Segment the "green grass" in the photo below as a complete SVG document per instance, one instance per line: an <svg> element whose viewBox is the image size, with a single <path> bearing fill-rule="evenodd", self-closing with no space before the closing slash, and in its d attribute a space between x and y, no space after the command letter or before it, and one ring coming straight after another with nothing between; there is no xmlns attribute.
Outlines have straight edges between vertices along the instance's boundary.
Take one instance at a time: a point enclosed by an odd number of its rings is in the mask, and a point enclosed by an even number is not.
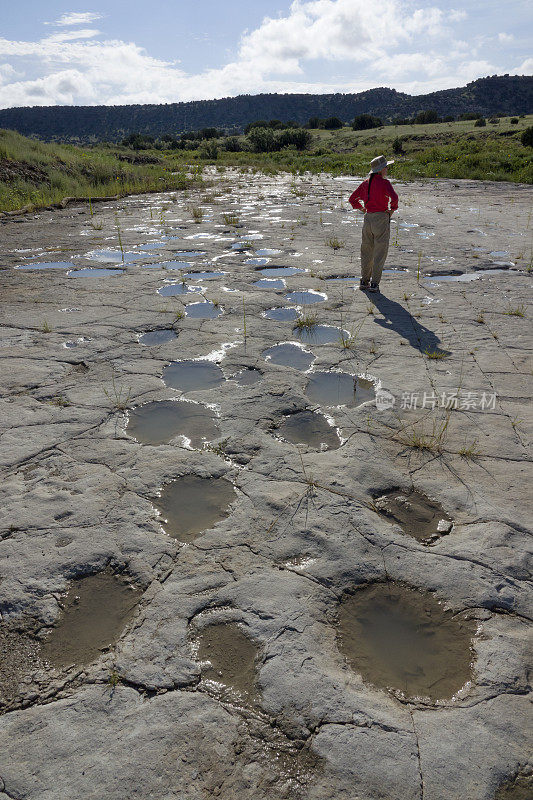
<svg viewBox="0 0 533 800"><path fill-rule="evenodd" d="M72 145L49 144L26 138L12 131L0 130L0 211L16 210L26 206L37 208L57 203L67 196L88 198L185 189L202 183L200 176L186 177L184 166L177 165L158 152L156 163L133 164L120 159L128 157L135 158L137 154L119 146L102 146L91 148L82 148Z"/></svg>
<svg viewBox="0 0 533 800"><path fill-rule="evenodd" d="M297 319L294 324L294 329L302 332L304 331L310 333L318 323L318 319L316 314L307 314Z"/></svg>
<svg viewBox="0 0 533 800"><path fill-rule="evenodd" d="M533 148L523 146L519 137L525 128L533 124L533 114L519 120L519 125L510 125L510 118L502 118L498 124L488 123L484 128L476 128L473 120L428 125L386 126L368 131L353 131L348 127L335 131L312 131L313 141L309 150L301 152L288 148L275 153L228 152L223 149L224 139L218 140L218 156L209 158L203 150L149 150L139 153L118 145L105 143L81 147L70 144L45 143L24 137L13 131L0 130L0 211L16 210L28 205L37 208L59 202L66 196L93 198L108 196L183 189L202 184L201 170L207 163L222 168L229 166L275 174L285 171L296 175L303 172L361 176L367 173L370 160L381 152L391 157L394 138L401 137L403 153L396 156L390 177L402 180L429 178L458 178L533 183ZM232 218L228 215L227 224L235 224ZM294 193L300 191L295 184Z"/></svg>

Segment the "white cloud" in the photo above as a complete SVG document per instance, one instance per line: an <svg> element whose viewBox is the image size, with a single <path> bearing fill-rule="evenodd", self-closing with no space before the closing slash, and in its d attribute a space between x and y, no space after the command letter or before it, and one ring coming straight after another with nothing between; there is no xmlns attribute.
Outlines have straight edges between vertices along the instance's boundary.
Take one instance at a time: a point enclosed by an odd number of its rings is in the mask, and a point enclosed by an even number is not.
<svg viewBox="0 0 533 800"><path fill-rule="evenodd" d="M0 40L0 57L24 67L34 80L20 80L21 74L4 75L0 105L4 107L20 105L161 103L232 96L238 94L266 92L355 92L381 85L412 93L423 93L459 85L480 76L504 71L482 57L489 47L488 40L454 39L453 23L464 19L463 11L440 9L436 0L434 6L416 6L417 0L380 0L380 4L366 0L294 0L285 15L275 19L267 17L256 29L242 35L235 60L199 74L187 74L176 63L154 58L135 43L116 40L95 39L99 32L89 27L57 32L36 42ZM308 81L306 69L317 62L326 65L337 64L336 71L347 77L328 80ZM61 27L91 23L103 16L97 12L73 13L62 16L55 24ZM526 71L526 61L518 70Z"/></svg>
<svg viewBox="0 0 533 800"><path fill-rule="evenodd" d="M103 14L96 12L71 12L63 14L57 21L47 24L61 26L69 26L83 24L88 24L103 18Z"/></svg>
<svg viewBox="0 0 533 800"><path fill-rule="evenodd" d="M465 20L467 18L467 14L465 10L452 9L448 14L448 18L453 22L457 22Z"/></svg>
<svg viewBox="0 0 533 800"><path fill-rule="evenodd" d="M507 44L514 42L514 37L512 34L508 34L504 32L500 32L498 35L498 39L500 43Z"/></svg>
<svg viewBox="0 0 533 800"><path fill-rule="evenodd" d="M42 40L44 42L63 42L76 40L93 38L101 32L95 29L79 29L75 30L62 32L57 32Z"/></svg>
<svg viewBox="0 0 533 800"><path fill-rule="evenodd" d="M521 65L511 70L510 69L510 74L517 75L531 75L533 72L533 58L528 58L523 61Z"/></svg>

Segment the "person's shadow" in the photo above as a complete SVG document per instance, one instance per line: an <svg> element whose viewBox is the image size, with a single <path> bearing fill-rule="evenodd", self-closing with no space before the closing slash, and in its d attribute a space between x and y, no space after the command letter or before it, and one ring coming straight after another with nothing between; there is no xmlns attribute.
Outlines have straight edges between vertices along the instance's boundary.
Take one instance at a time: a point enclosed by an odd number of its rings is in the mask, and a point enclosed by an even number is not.
<svg viewBox="0 0 533 800"><path fill-rule="evenodd" d="M369 298L383 315L383 319L374 317L374 322L389 330L393 330L409 341L412 347L423 353L440 354L444 357L452 353L440 347L441 342L435 333L418 322L405 307L378 292Z"/></svg>

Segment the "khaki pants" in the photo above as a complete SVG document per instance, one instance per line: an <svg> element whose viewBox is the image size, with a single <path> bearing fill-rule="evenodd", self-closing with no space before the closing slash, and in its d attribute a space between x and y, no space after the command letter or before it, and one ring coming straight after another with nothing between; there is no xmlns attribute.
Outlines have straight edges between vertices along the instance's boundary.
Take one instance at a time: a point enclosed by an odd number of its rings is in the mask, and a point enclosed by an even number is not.
<svg viewBox="0 0 533 800"><path fill-rule="evenodd" d="M361 250L361 278L363 282L371 282L379 284L388 251L390 234L390 216L388 212L365 213L362 235Z"/></svg>

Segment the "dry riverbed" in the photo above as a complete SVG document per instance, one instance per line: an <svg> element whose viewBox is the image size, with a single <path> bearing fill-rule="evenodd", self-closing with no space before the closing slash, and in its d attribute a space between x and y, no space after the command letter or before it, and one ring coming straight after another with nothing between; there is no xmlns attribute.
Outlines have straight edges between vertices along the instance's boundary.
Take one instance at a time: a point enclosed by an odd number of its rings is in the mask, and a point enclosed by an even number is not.
<svg viewBox="0 0 533 800"><path fill-rule="evenodd" d="M358 291L361 220L346 204L355 180L212 172L210 186L192 192L134 197L89 208L82 205L0 221L2 314L0 325L1 402L0 665L0 800L130 800L279 799L344 800L486 800L530 797L531 494L532 372L531 294L532 230L530 187L460 181L397 184L401 211L393 218L389 258L380 296Z"/></svg>

